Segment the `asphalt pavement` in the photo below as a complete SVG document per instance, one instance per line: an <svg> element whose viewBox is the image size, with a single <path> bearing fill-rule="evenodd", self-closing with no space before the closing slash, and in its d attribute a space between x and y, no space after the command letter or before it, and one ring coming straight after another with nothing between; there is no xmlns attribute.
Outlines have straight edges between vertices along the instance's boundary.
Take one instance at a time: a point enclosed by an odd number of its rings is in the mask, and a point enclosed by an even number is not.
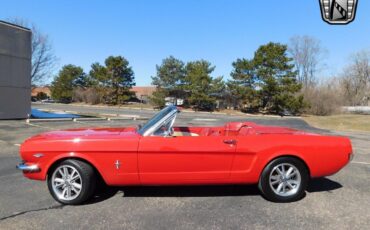
<svg viewBox="0 0 370 230"><path fill-rule="evenodd" d="M12 120L0 121L0 229L366 229L370 224L370 133L338 132L313 128L301 119L296 118L231 116L227 115L203 113L183 113L178 116L176 125L200 125L205 126L220 125L228 121L253 121L257 123L297 128L313 132L350 136L356 153L354 160L337 174L326 178L311 181L304 198L298 202L283 204L273 203L265 200L254 185L243 186L239 185L226 186L146 187L117 187L101 191L88 203L78 206L65 206L55 202L49 194L45 182L33 181L24 178L20 172L15 169L15 165L20 161L18 154L19 145L27 137L50 130L83 127L112 127L134 125L144 121L138 120L116 120L35 122L27 123L23 120ZM109 108L92 108L80 106L56 105L38 105L45 109L55 109L80 112L103 113L114 113L147 117L153 115L155 111Z"/></svg>

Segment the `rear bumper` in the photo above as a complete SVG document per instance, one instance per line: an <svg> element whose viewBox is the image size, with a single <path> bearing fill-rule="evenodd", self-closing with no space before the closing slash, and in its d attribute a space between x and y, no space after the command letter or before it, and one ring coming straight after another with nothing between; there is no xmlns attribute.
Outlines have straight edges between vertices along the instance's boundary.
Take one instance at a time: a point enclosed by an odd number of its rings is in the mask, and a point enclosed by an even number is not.
<svg viewBox="0 0 370 230"><path fill-rule="evenodd" d="M39 166L36 164L27 164L24 162L22 162L17 165L16 164L16 168L24 172L39 172L40 170Z"/></svg>

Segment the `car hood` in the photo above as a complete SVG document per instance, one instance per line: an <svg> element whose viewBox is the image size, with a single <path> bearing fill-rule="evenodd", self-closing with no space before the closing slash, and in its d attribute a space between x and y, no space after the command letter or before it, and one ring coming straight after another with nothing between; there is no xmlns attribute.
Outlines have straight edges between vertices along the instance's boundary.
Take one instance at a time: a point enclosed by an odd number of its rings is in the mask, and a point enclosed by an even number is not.
<svg viewBox="0 0 370 230"><path fill-rule="evenodd" d="M47 139L66 139L80 137L92 138L96 137L111 136L119 135L130 136L137 135L135 127L125 127L121 128L84 128L74 129L60 130L47 132L39 134L28 139L28 140Z"/></svg>

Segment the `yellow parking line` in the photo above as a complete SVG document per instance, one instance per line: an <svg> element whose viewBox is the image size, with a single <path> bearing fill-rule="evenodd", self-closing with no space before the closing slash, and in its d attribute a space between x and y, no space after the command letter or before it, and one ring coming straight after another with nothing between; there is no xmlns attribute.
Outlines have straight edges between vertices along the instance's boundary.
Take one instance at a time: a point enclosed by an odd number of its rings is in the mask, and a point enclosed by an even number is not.
<svg viewBox="0 0 370 230"><path fill-rule="evenodd" d="M37 124L26 123L31 126L43 128L48 129L54 129L46 126L35 125Z"/></svg>
<svg viewBox="0 0 370 230"><path fill-rule="evenodd" d="M10 142L2 140L0 140L0 143L3 143L12 145L16 146L20 146L22 144L13 144Z"/></svg>

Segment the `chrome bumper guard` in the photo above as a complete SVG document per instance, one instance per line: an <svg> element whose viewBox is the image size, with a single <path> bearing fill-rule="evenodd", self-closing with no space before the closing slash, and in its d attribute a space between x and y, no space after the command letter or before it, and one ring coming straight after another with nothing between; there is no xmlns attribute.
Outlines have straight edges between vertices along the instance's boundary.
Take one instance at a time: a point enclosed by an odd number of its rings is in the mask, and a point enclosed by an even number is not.
<svg viewBox="0 0 370 230"><path fill-rule="evenodd" d="M350 162L353 160L354 156L353 152L352 154L351 152L349 159Z"/></svg>
<svg viewBox="0 0 370 230"><path fill-rule="evenodd" d="M17 165L16 164L16 168L23 171L24 172L36 172L40 171L40 167L39 169L38 165L34 164L31 164L27 165L23 162L21 163Z"/></svg>

